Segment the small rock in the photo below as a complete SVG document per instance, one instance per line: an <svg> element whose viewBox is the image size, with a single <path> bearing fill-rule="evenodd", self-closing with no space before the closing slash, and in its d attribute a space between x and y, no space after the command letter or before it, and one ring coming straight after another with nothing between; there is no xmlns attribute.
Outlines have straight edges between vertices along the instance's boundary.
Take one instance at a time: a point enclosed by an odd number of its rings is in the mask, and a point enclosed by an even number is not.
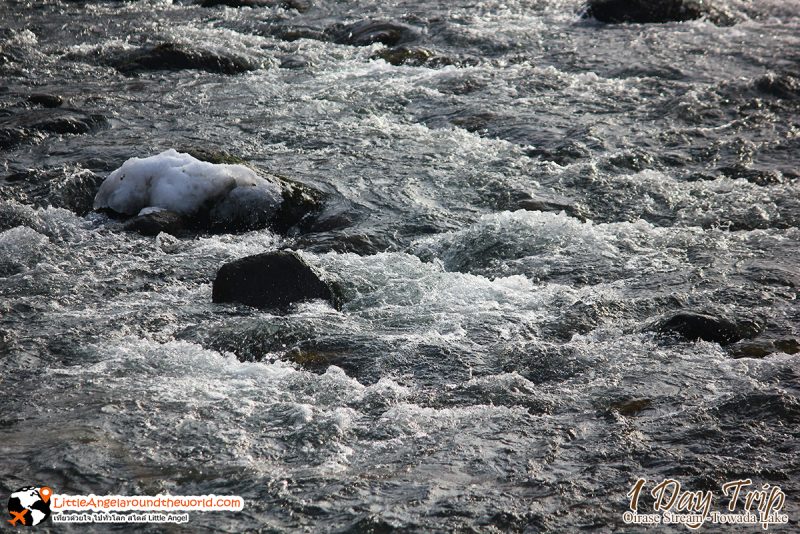
<svg viewBox="0 0 800 534"><path fill-rule="evenodd" d="M376 43L381 43L388 46L394 46L412 41L418 38L418 32L410 26L398 23L386 21L373 21L368 20L346 25L337 24L327 29L326 33L335 43L357 46L366 46Z"/></svg>
<svg viewBox="0 0 800 534"><path fill-rule="evenodd" d="M753 260L739 265L740 272L749 279L765 285L789 287L792 288L800 288L800 266L789 265L767 260Z"/></svg>
<svg viewBox="0 0 800 534"><path fill-rule="evenodd" d="M677 334L690 341L702 340L727 345L743 339L749 339L754 337L762 330L762 325L754 321L748 320L743 320L736 322L726 318L703 313L687 311L688 312L679 312L661 321L657 329L661 334Z"/></svg>
<svg viewBox="0 0 800 534"><path fill-rule="evenodd" d="M769 73L755 81L755 85L756 89L763 93L782 99L796 99L800 98L800 76L789 74L783 74Z"/></svg>
<svg viewBox="0 0 800 534"><path fill-rule="evenodd" d="M455 62L448 58L436 55L435 53L427 49L419 47L415 47L399 46L400 47L386 48L378 52L374 57L385 61L390 64L398 66L402 65L415 66L441 67L455 64Z"/></svg>
<svg viewBox="0 0 800 534"><path fill-rule="evenodd" d="M591 151L585 144L575 141L566 141L551 149L544 147L529 148L526 152L529 157L535 157L556 163L562 167L583 159L588 159L591 155Z"/></svg>
<svg viewBox="0 0 800 534"><path fill-rule="evenodd" d="M281 59L280 68L285 69L299 69L306 68L310 66L310 62L305 58L301 56L285 56Z"/></svg>
<svg viewBox="0 0 800 534"><path fill-rule="evenodd" d="M792 338L785 338L787 339L742 341L731 346L728 350L732 357L737 359L746 358L760 359L774 353L797 354L800 350L800 341Z"/></svg>
<svg viewBox="0 0 800 534"><path fill-rule="evenodd" d="M337 307L339 302L330 285L320 279L316 272L295 253L288 251L275 251L248 257L223 265L219 270L213 284L212 301L216 303L240 303L258 308L285 311L294 303L316 299L326 300Z"/></svg>
<svg viewBox="0 0 800 534"><path fill-rule="evenodd" d="M530 195L529 198L524 198L518 202L517 208L529 211L556 212L557 213L563 211L568 215L579 219L585 221L586 218L572 200L566 197L558 196L548 196Z"/></svg>
<svg viewBox="0 0 800 534"><path fill-rule="evenodd" d="M61 106L64 102L63 98L57 95L45 94L39 93L29 95L28 102L33 104L40 105L46 108L56 108Z"/></svg>
<svg viewBox="0 0 800 534"><path fill-rule="evenodd" d="M782 174L775 170L763 170L751 169L741 165L735 165L733 166L721 167L717 170L723 175L731 179L744 179L751 183L761 186L775 185L783 183L784 179Z"/></svg>
<svg viewBox="0 0 800 534"><path fill-rule="evenodd" d="M77 214L82 216L92 211L93 197L103 177L78 166L67 165L58 167L39 169L30 169L12 174L6 178L7 197L37 207L45 207L49 206L71 210Z"/></svg>
<svg viewBox="0 0 800 534"><path fill-rule="evenodd" d="M326 196L320 191L301 183L279 175L272 175L281 187L283 201L275 215L270 221L270 226L277 232L285 233L294 228L300 231L305 231L311 226L322 207Z"/></svg>
<svg viewBox="0 0 800 534"><path fill-rule="evenodd" d="M645 152L640 150L635 150L633 151L616 154L610 157L608 161L611 166L615 168L629 170L639 172L643 170L652 168L655 161L653 157Z"/></svg>
<svg viewBox="0 0 800 534"><path fill-rule="evenodd" d="M8 149L25 142L42 139L49 134L84 134L89 133L107 125L106 119L101 115L87 114L77 110L60 108L58 109L27 109L0 119L0 149Z"/></svg>
<svg viewBox="0 0 800 534"><path fill-rule="evenodd" d="M179 152L187 153L198 160L216 164L237 164L246 165L248 164L247 160L229 153L220 149L213 149L202 147L189 147L179 150Z"/></svg>
<svg viewBox="0 0 800 534"><path fill-rule="evenodd" d="M207 7L224 6L237 8L240 7L248 7L252 8L263 7L271 8L276 7L280 7L284 9L294 9L301 13L308 11L312 6L311 0L203 0L199 2L202 7Z"/></svg>
<svg viewBox="0 0 800 534"><path fill-rule="evenodd" d="M185 231L186 223L184 217L177 213L166 210L159 210L139 215L129 220L123 225L126 230L137 232L146 236L156 236L162 232L175 236L179 236Z"/></svg>
<svg viewBox="0 0 800 534"><path fill-rule="evenodd" d="M308 39L320 41L331 41L330 37L325 30L319 28L304 26L293 26L275 25L268 28L269 34L278 39L289 42L293 42L302 39Z"/></svg>
<svg viewBox="0 0 800 534"><path fill-rule="evenodd" d="M637 415L641 412L651 407L652 403L650 399L642 398L644 399L635 399L623 400L611 403L609 409L618 413L624 416L629 417Z"/></svg>
<svg viewBox="0 0 800 534"><path fill-rule="evenodd" d="M200 70L214 73L227 74L237 74L249 71L256 70L257 66L247 59L227 52L215 51L191 47L180 43L166 42L151 47L147 47L131 52L127 52L119 56L110 58L107 62L121 72L129 74L145 71L170 70Z"/></svg>

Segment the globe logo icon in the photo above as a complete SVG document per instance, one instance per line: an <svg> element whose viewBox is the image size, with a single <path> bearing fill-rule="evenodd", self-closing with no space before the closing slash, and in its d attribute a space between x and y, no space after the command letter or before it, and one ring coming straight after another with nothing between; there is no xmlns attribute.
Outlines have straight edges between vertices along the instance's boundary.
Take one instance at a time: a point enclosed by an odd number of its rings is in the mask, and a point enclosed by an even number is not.
<svg viewBox="0 0 800 534"><path fill-rule="evenodd" d="M31 526L38 525L49 517L51 512L49 501L53 491L47 487L35 487L31 486L22 488L12 493L8 502L8 509L10 517L7 521L13 526Z"/></svg>

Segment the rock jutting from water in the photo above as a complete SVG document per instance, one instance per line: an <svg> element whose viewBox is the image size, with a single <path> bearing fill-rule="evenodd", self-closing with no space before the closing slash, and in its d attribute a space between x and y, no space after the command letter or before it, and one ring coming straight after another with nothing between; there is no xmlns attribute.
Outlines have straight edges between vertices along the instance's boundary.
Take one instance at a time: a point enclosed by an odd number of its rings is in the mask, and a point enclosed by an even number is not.
<svg viewBox="0 0 800 534"><path fill-rule="evenodd" d="M326 282L296 253L289 251L274 251L243 258L221 266L213 283L212 301L216 303L238 303L262 309L269 309L286 312L293 303L311 300L322 299L337 307L339 302L331 286Z"/></svg>
<svg viewBox="0 0 800 534"><path fill-rule="evenodd" d="M105 179L95 196L94 210L106 210L123 217L137 217L127 223L127 228L151 235L161 227L161 231L181 233L185 230L208 231L217 233L245 231L269 227L277 231L285 232L309 222L322 206L322 194L304 185L276 176L259 174L253 168L237 163L214 163L171 149L155 156L129 159Z"/></svg>
<svg viewBox="0 0 800 534"><path fill-rule="evenodd" d="M166 42L120 53L106 59L106 63L124 74L133 74L146 71L171 70L197 70L215 73L233 75L255 70L259 67L247 58L236 55L230 51L205 49L180 43Z"/></svg>
<svg viewBox="0 0 800 534"><path fill-rule="evenodd" d="M658 326L659 333L677 335L691 341L702 340L727 345L745 339L753 338L760 333L762 326L758 322L746 319L735 321L725 317L710 314L691 311L681 311L662 320Z"/></svg>
<svg viewBox="0 0 800 534"><path fill-rule="evenodd" d="M731 24L730 17L701 0L589 0L586 4L582 16L586 18L592 18L605 23L657 23L680 22L699 19L704 17L718 24Z"/></svg>
<svg viewBox="0 0 800 534"><path fill-rule="evenodd" d="M241 7L258 8L272 8L279 7L285 9L294 9L301 13L308 11L312 6L311 0L200 0L198 3L203 7L210 7L223 6L237 8Z"/></svg>
<svg viewBox="0 0 800 534"><path fill-rule="evenodd" d="M50 135L77 134L86 134L107 126L106 118L98 114L89 114L73 109L47 107L43 109L30 109L20 108L14 111L8 110L6 116L0 116L0 149L9 149L26 142L42 140Z"/></svg>
<svg viewBox="0 0 800 534"><path fill-rule="evenodd" d="M350 24L337 24L327 28L325 32L333 42L355 46L366 46L376 43L381 43L388 46L394 46L411 42L419 37L418 31L412 27L404 24L388 21L379 21L365 20Z"/></svg>

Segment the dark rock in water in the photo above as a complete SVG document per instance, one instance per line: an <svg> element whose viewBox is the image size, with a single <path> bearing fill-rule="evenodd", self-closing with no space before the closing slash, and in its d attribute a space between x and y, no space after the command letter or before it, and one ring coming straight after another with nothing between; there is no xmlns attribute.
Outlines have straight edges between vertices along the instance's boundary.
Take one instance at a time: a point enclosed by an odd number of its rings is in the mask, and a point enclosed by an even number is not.
<svg viewBox="0 0 800 534"><path fill-rule="evenodd" d="M299 238L295 245L309 251L317 253L335 252L340 253L353 253L362 256L367 256L390 250L398 250L396 244L376 236L371 236L364 233L343 233L329 234L312 234Z"/></svg>
<svg viewBox="0 0 800 534"><path fill-rule="evenodd" d="M95 114L89 115L77 110L67 109L20 109L18 112L5 117L0 117L0 149L8 149L25 142L44 139L48 134L86 134L108 125L104 116Z"/></svg>
<svg viewBox="0 0 800 534"><path fill-rule="evenodd" d="M162 232L170 234L174 236L179 236L185 232L186 226L186 221L184 217L177 213L166 210L161 210L134 217L128 220L123 226L127 230L137 232L146 236L155 236Z"/></svg>
<svg viewBox="0 0 800 534"><path fill-rule="evenodd" d="M240 157L231 154L223 150L217 149L211 149L203 147L189 147L187 148L181 148L179 152L187 153L198 160L216 164L236 164L247 165L248 161Z"/></svg>
<svg viewBox="0 0 800 534"><path fill-rule="evenodd" d="M615 168L629 170L637 172L652 168L655 162L654 158L649 154L640 150L635 150L614 155L609 158L608 163Z"/></svg>
<svg viewBox="0 0 800 534"><path fill-rule="evenodd" d="M800 341L793 338L784 338L786 339L766 340L759 339L750 341L743 341L730 346L728 350L731 356L736 359L743 358L750 358L759 359L777 353L796 354L800 352Z"/></svg>
<svg viewBox="0 0 800 534"><path fill-rule="evenodd" d="M627 417L635 416L652 406L652 399L640 398L638 399L629 399L612 402L609 406L609 410L620 414Z"/></svg>
<svg viewBox="0 0 800 534"><path fill-rule="evenodd" d="M358 370L351 360L354 347L335 343L321 343L313 341L311 342L302 342L285 352L282 359L292 362L309 371L321 373L333 364L357 376Z"/></svg>
<svg viewBox="0 0 800 534"><path fill-rule="evenodd" d="M40 105L46 108L56 108L61 106L64 102L63 98L57 95L45 94L39 93L29 95L28 102L33 104Z"/></svg>
<svg viewBox="0 0 800 534"><path fill-rule="evenodd" d="M275 231L284 233L293 228L303 231L309 230L323 206L326 196L320 191L309 186L283 176L265 173L253 167L244 159L221 150L202 148L188 148L183 151L202 161L218 164L237 164L249 166L265 178L278 184L281 188L282 204L273 215L264 220L258 217L258 213L253 209L247 217L243 210L241 219L223 224L215 221L213 210L209 222L215 231L243 231L261 228L269 226ZM240 199L246 203L258 202L256 198Z"/></svg>
<svg viewBox="0 0 800 534"><path fill-rule="evenodd" d="M284 233L295 227L300 231L307 231L322 208L325 198L322 192L301 183L282 176L272 175L279 183L281 187L283 202L274 217L270 221L270 226L277 231Z"/></svg>
<svg viewBox="0 0 800 534"><path fill-rule="evenodd" d="M549 196L529 195L529 197L520 200L517 205L517 208L529 211L558 212L562 211L571 216L585 221L586 217L570 198L559 196Z"/></svg>
<svg viewBox="0 0 800 534"><path fill-rule="evenodd" d="M307 59L301 56L286 56L281 59L280 68L285 69L300 69L305 68L310 66L311 64Z"/></svg>
<svg viewBox="0 0 800 534"><path fill-rule="evenodd" d="M755 86L758 91L781 99L796 99L800 98L800 76L792 74L780 74L770 73L756 80Z"/></svg>
<svg viewBox="0 0 800 534"><path fill-rule="evenodd" d="M740 272L745 275L748 279L761 284L781 287L800 288L800 266L781 265L773 261L754 260L739 265Z"/></svg>
<svg viewBox="0 0 800 534"><path fill-rule="evenodd" d="M258 308L285 311L294 303L316 299L323 299L338 307L339 302L330 285L320 279L316 272L295 253L288 251L275 251L248 257L223 265L219 270L213 284L212 299L214 303L240 303Z"/></svg>
<svg viewBox="0 0 800 534"><path fill-rule="evenodd" d="M398 46L400 47L387 48L378 52L373 58L381 59L393 65L424 66L432 67L436 68L456 64L450 58L439 56L433 52L424 48L416 47Z"/></svg>
<svg viewBox="0 0 800 534"><path fill-rule="evenodd" d="M302 13L308 11L312 6L311 0L202 0L198 3L204 7L224 6L233 7L252 7L250 8L265 7L269 8L278 7L286 9L294 9Z"/></svg>
<svg viewBox="0 0 800 534"><path fill-rule="evenodd" d="M398 23L386 21L371 21L367 20L347 25L337 24L326 29L326 33L335 43L357 46L366 46L376 43L381 43L391 47L416 40L420 34L410 26Z"/></svg>
<svg viewBox="0 0 800 534"><path fill-rule="evenodd" d="M269 34L278 39L285 41L292 42L301 39L310 39L320 41L329 41L330 37L325 30L318 28L302 26L283 26L277 25L269 28Z"/></svg>
<svg viewBox="0 0 800 534"><path fill-rule="evenodd" d="M94 195L104 178L88 170L72 166L45 169L30 169L12 174L6 177L6 196L23 203L38 207L54 207L68 209L79 215L84 215L92 211Z"/></svg>
<svg viewBox="0 0 800 534"><path fill-rule="evenodd" d="M751 183L761 186L780 184L784 182L783 174L775 170L761 170L751 169L741 165L733 165L735 166L721 167L717 170L727 178L736 179L744 179Z"/></svg>
<svg viewBox="0 0 800 534"><path fill-rule="evenodd" d="M147 47L115 57L110 58L107 62L121 72L131 74L143 71L170 70L200 70L214 73L229 74L237 74L258 69L255 65L248 59L224 52L193 48L187 45L170 42L166 42L151 47Z"/></svg>
<svg viewBox="0 0 800 534"><path fill-rule="evenodd" d="M554 162L561 166L565 166L583 159L591 157L591 150L583 143L575 141L567 141L551 149L538 147L529 149L525 153L530 157L535 157Z"/></svg>
<svg viewBox="0 0 800 534"><path fill-rule="evenodd" d="M606 23L658 23L679 22L698 19L705 17L718 24L732 24L731 17L709 6L708 2L700 0L588 0L582 14L583 18L593 18Z"/></svg>
<svg viewBox="0 0 800 534"><path fill-rule="evenodd" d="M663 320L658 326L658 331L663 334L677 334L690 341L703 340L726 345L738 341L755 337L762 330L762 325L754 321L748 320L743 320L736 322L726 318L708 314L688 311L689 312L679 312Z"/></svg>
<svg viewBox="0 0 800 534"><path fill-rule="evenodd" d="M490 127L504 120L504 119L496 114L489 112L480 112L482 113L464 114L450 119L450 123L456 126L464 129L472 133L487 133Z"/></svg>

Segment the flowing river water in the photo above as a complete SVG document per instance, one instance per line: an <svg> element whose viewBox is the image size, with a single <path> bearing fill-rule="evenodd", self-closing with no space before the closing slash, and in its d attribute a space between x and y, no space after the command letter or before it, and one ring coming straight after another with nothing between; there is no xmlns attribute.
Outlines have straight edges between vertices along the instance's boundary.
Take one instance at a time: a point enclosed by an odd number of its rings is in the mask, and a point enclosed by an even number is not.
<svg viewBox="0 0 800 534"><path fill-rule="evenodd" d="M0 4L0 120L12 137L0 139L0 446L3 496L27 484L46 484L62 494L241 495L247 503L242 513L195 513L189 524L166 531L263 532L511 532L638 531L622 522L635 479L679 479L686 488L715 491L737 477L780 486L786 495L787 533L800 521L800 306L800 9L794 0L720 3L735 21L721 26L705 20L660 24L605 24L579 17L580 0L320 1L254 8L203 7L188 1L87 2L8 0ZM327 193L329 218L347 223L285 236L268 230L178 238L127 233L110 217L89 210L100 180L128 159L186 147L218 148ZM319 300L298 304L286 314L210 302L216 269L232 259L288 247L341 287L346 301L340 311ZM728 345L661 335L658 321L683 309L761 324L757 338ZM218 68L125 69L118 58L164 41L228 59L231 73ZM386 43L347 42L329 29L363 21L389 22L400 29L399 44L426 50L420 61L386 61ZM66 116L67 127L34 128L30 120ZM31 94L59 95L65 102L58 108L42 107ZM707 531L737 531L708 524Z"/></svg>

